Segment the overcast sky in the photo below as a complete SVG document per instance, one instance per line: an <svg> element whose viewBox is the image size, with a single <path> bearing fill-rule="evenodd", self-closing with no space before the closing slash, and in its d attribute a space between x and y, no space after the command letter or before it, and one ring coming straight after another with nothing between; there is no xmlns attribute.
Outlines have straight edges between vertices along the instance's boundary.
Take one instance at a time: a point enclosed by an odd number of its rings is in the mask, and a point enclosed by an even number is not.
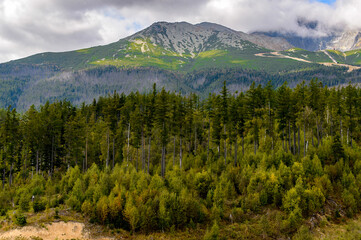
<svg viewBox="0 0 361 240"><path fill-rule="evenodd" d="M276 30L295 31L302 35L322 35L327 34L327 29L334 28L359 29L361 25L361 0L0 0L0 63L46 51L66 51L110 43L118 40L136 32L158 21L186 21L194 24L205 21L218 23L234 29L246 32ZM320 22L318 29L314 31L307 30L297 25L297 19L305 19Z"/></svg>

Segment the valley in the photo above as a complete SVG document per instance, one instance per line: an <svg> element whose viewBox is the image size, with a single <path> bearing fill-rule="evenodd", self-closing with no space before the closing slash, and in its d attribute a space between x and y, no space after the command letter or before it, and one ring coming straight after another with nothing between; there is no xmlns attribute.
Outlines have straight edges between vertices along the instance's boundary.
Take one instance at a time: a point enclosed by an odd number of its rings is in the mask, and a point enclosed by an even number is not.
<svg viewBox="0 0 361 240"><path fill-rule="evenodd" d="M279 36L274 37L259 33L247 34L217 24L209 23L191 24L184 22L175 23L157 22L147 28L119 41L106 45L87 48L73 51L56 53L42 53L6 63L0 64L0 106L5 108L10 105L20 110L25 110L33 104L37 106L58 100L67 99L76 104L88 103L102 95L111 94L115 91L127 94L133 91L144 92L151 88L154 82L159 87L164 87L168 90L185 94L196 93L203 97L219 91L224 80L231 81L233 85L232 92L247 90L253 81L264 84L270 79L276 87L282 85L284 81L288 81L292 87L303 81L308 81L313 78L318 78L328 86L333 86L350 82L356 83L360 81L360 67L361 61L360 50L352 50L344 52L333 50L309 51L294 47L286 39ZM204 74L208 71L212 77L205 81ZM234 74L224 74L224 72L234 72Z"/></svg>

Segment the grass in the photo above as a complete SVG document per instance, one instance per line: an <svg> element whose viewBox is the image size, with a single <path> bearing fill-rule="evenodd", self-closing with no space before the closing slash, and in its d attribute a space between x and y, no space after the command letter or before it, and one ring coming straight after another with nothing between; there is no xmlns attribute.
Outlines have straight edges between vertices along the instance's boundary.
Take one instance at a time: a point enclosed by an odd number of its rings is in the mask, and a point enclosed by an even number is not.
<svg viewBox="0 0 361 240"><path fill-rule="evenodd" d="M332 61L325 53L320 51L318 52L312 52L305 50L301 49L297 49L296 51L286 51L280 52L283 54L288 56L302 59L317 63L326 62L332 62Z"/></svg>
<svg viewBox="0 0 361 240"><path fill-rule="evenodd" d="M323 227L317 228L314 232L314 239L323 240L349 240L360 239L361 233L361 216L358 216L355 218L339 224L331 223Z"/></svg>
<svg viewBox="0 0 361 240"><path fill-rule="evenodd" d="M245 60L234 60L230 61L230 63L236 64L247 65L245 64L249 61Z"/></svg>
<svg viewBox="0 0 361 240"><path fill-rule="evenodd" d="M346 56L349 56L357 54L361 54L361 49L356 49L358 50L353 50L345 52Z"/></svg>
<svg viewBox="0 0 361 240"><path fill-rule="evenodd" d="M180 68L180 66L185 62L177 58L158 58L149 56L139 55L130 55L129 57L125 57L120 59L109 59L99 60L92 62L91 63L91 64L104 66L109 65L115 66L118 67L136 67L143 66L148 67L149 66L157 67L169 70L176 70Z"/></svg>
<svg viewBox="0 0 361 240"><path fill-rule="evenodd" d="M307 51L301 48L292 48L285 51L290 52L303 51Z"/></svg>
<svg viewBox="0 0 361 240"><path fill-rule="evenodd" d="M353 65L361 65L361 49L357 49L359 50L354 50L346 52L345 53L347 57L346 58L346 63Z"/></svg>
<svg viewBox="0 0 361 240"><path fill-rule="evenodd" d="M344 53L337 50L327 50L328 54L334 58L338 63L346 63L346 55Z"/></svg>
<svg viewBox="0 0 361 240"><path fill-rule="evenodd" d="M131 41L123 40L107 45L82 49L74 51L59 53L47 53L39 54L20 60L14 61L14 63L26 63L37 64L48 63L57 65L61 68L67 70L77 70L89 68L95 66L105 66L110 65L118 67L155 67L168 70L184 72L189 72L209 68L244 68L256 70L268 71L272 73L295 70L297 71L301 69L310 67L310 63L303 63L290 59L280 59L276 57L272 58L255 56L256 53L269 53L268 49L262 49L251 44L243 43L243 49L233 48L215 49L193 54L188 52L180 54L171 49L166 49L159 45L153 44L150 39L144 38L139 38ZM293 57L301 58L313 62L331 62L331 59L322 52L311 52L298 48L293 48L281 53ZM357 64L361 64L361 58L349 59Z"/></svg>
<svg viewBox="0 0 361 240"><path fill-rule="evenodd" d="M82 49L75 51L78 53L85 53L86 54L90 52L90 49L88 48L84 49Z"/></svg>
<svg viewBox="0 0 361 240"><path fill-rule="evenodd" d="M221 50L211 50L203 52L202 52L198 54L197 58L209 58L222 57L226 55L227 55L227 51Z"/></svg>
<svg viewBox="0 0 361 240"><path fill-rule="evenodd" d="M47 225L55 221L62 221L67 222L71 221L85 223L88 227L95 239L97 234L103 236L104 234L110 237L136 239L134 240L143 239L189 239L187 240L203 239L204 235L211 224L198 224L192 227L188 227L181 229L172 228L166 232L153 232L149 234L138 232L133 234L122 229L111 229L106 226L97 225L88 223L86 219L80 214L70 210L61 210L61 220L54 219L55 209L47 209L46 211L34 214L30 213L27 214L28 225L47 229ZM282 232L280 225L282 222L282 212L271 208L263 218L261 215L249 216L246 214L242 217L246 217L241 221L232 223L227 219L221 220L219 224L220 228L219 239L257 239L261 237L268 239L273 239L277 237L284 237L286 233ZM360 239L361 233L361 214L352 219L345 220L340 223L335 223L326 221L318 227L312 229L312 239L323 240L349 240ZM17 227L18 226L5 224L1 230L6 231ZM2 220L5 221L4 216Z"/></svg>
<svg viewBox="0 0 361 240"><path fill-rule="evenodd" d="M338 50L325 50L329 53L331 53L336 54L340 56L344 57L344 53Z"/></svg>

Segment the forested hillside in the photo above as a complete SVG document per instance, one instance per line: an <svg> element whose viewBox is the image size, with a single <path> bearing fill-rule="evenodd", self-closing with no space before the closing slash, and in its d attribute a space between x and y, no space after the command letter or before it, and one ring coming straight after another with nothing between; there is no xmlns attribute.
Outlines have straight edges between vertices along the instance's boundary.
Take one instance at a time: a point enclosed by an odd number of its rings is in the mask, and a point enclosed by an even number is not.
<svg viewBox="0 0 361 240"><path fill-rule="evenodd" d="M73 105L79 107L84 102L89 105L94 98L111 94L115 91L128 95L132 92L138 91L142 94L152 87L155 82L159 88L163 87L168 91L174 91L184 94L196 93L203 101L211 93L220 93L224 81L227 81L231 93L244 91L248 90L252 82L259 84L266 85L268 81L272 81L274 87L280 87L286 80L292 88L306 80L306 84L315 76L327 86L335 86L351 82L353 84L359 83L361 78L361 70L347 71L346 67L329 67L306 63L299 63L296 70L291 64L288 68L286 62L282 62L284 70L280 72L276 71L260 70L241 68L208 68L185 72L172 71L151 67L140 67L126 68L111 66L100 66L83 70L65 72L53 65L34 65L24 64L20 65L6 64L0 65L0 108L6 108L12 106L22 113L26 112L33 103L37 108L47 102L51 103L62 100L67 100ZM276 66L279 61L273 60L268 62L267 66Z"/></svg>
<svg viewBox="0 0 361 240"><path fill-rule="evenodd" d="M301 83L292 89L286 83L276 88L269 82L263 86L253 83L245 93L231 92L225 82L219 94L210 93L204 101L195 94L185 95L156 88L146 93L133 92L127 95L114 93L78 107L67 101L47 103L38 108L32 106L22 115L10 107L0 113L0 170L2 182L0 193L0 220L12 219L19 224L26 224L27 212L38 212L47 209L63 209L70 208L83 214L91 221L119 229L124 229L134 234L150 234L160 231L171 232L192 229L204 229L204 239L275 239L292 237L304 240L318 226L352 217L360 211L361 177L361 101L361 90L350 84L342 88L329 88L316 79L307 84Z"/></svg>

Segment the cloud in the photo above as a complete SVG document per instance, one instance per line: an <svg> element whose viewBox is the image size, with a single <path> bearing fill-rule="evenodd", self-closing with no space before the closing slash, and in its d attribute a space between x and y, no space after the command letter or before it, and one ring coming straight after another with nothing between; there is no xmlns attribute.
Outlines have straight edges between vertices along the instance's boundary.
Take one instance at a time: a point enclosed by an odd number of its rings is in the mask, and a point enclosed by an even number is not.
<svg viewBox="0 0 361 240"><path fill-rule="evenodd" d="M158 21L187 21L191 23L197 23L205 21L218 23L234 29L246 32L276 30L293 31L302 36L323 36L328 34L331 29L345 29L349 30L361 28L361 0L336 0L332 5L312 0L177 0L81 0L0 0L0 62L6 61L45 51L65 51L110 43L127 36ZM307 28L307 24L300 25L300 18L303 22L312 21L317 23L313 29Z"/></svg>

